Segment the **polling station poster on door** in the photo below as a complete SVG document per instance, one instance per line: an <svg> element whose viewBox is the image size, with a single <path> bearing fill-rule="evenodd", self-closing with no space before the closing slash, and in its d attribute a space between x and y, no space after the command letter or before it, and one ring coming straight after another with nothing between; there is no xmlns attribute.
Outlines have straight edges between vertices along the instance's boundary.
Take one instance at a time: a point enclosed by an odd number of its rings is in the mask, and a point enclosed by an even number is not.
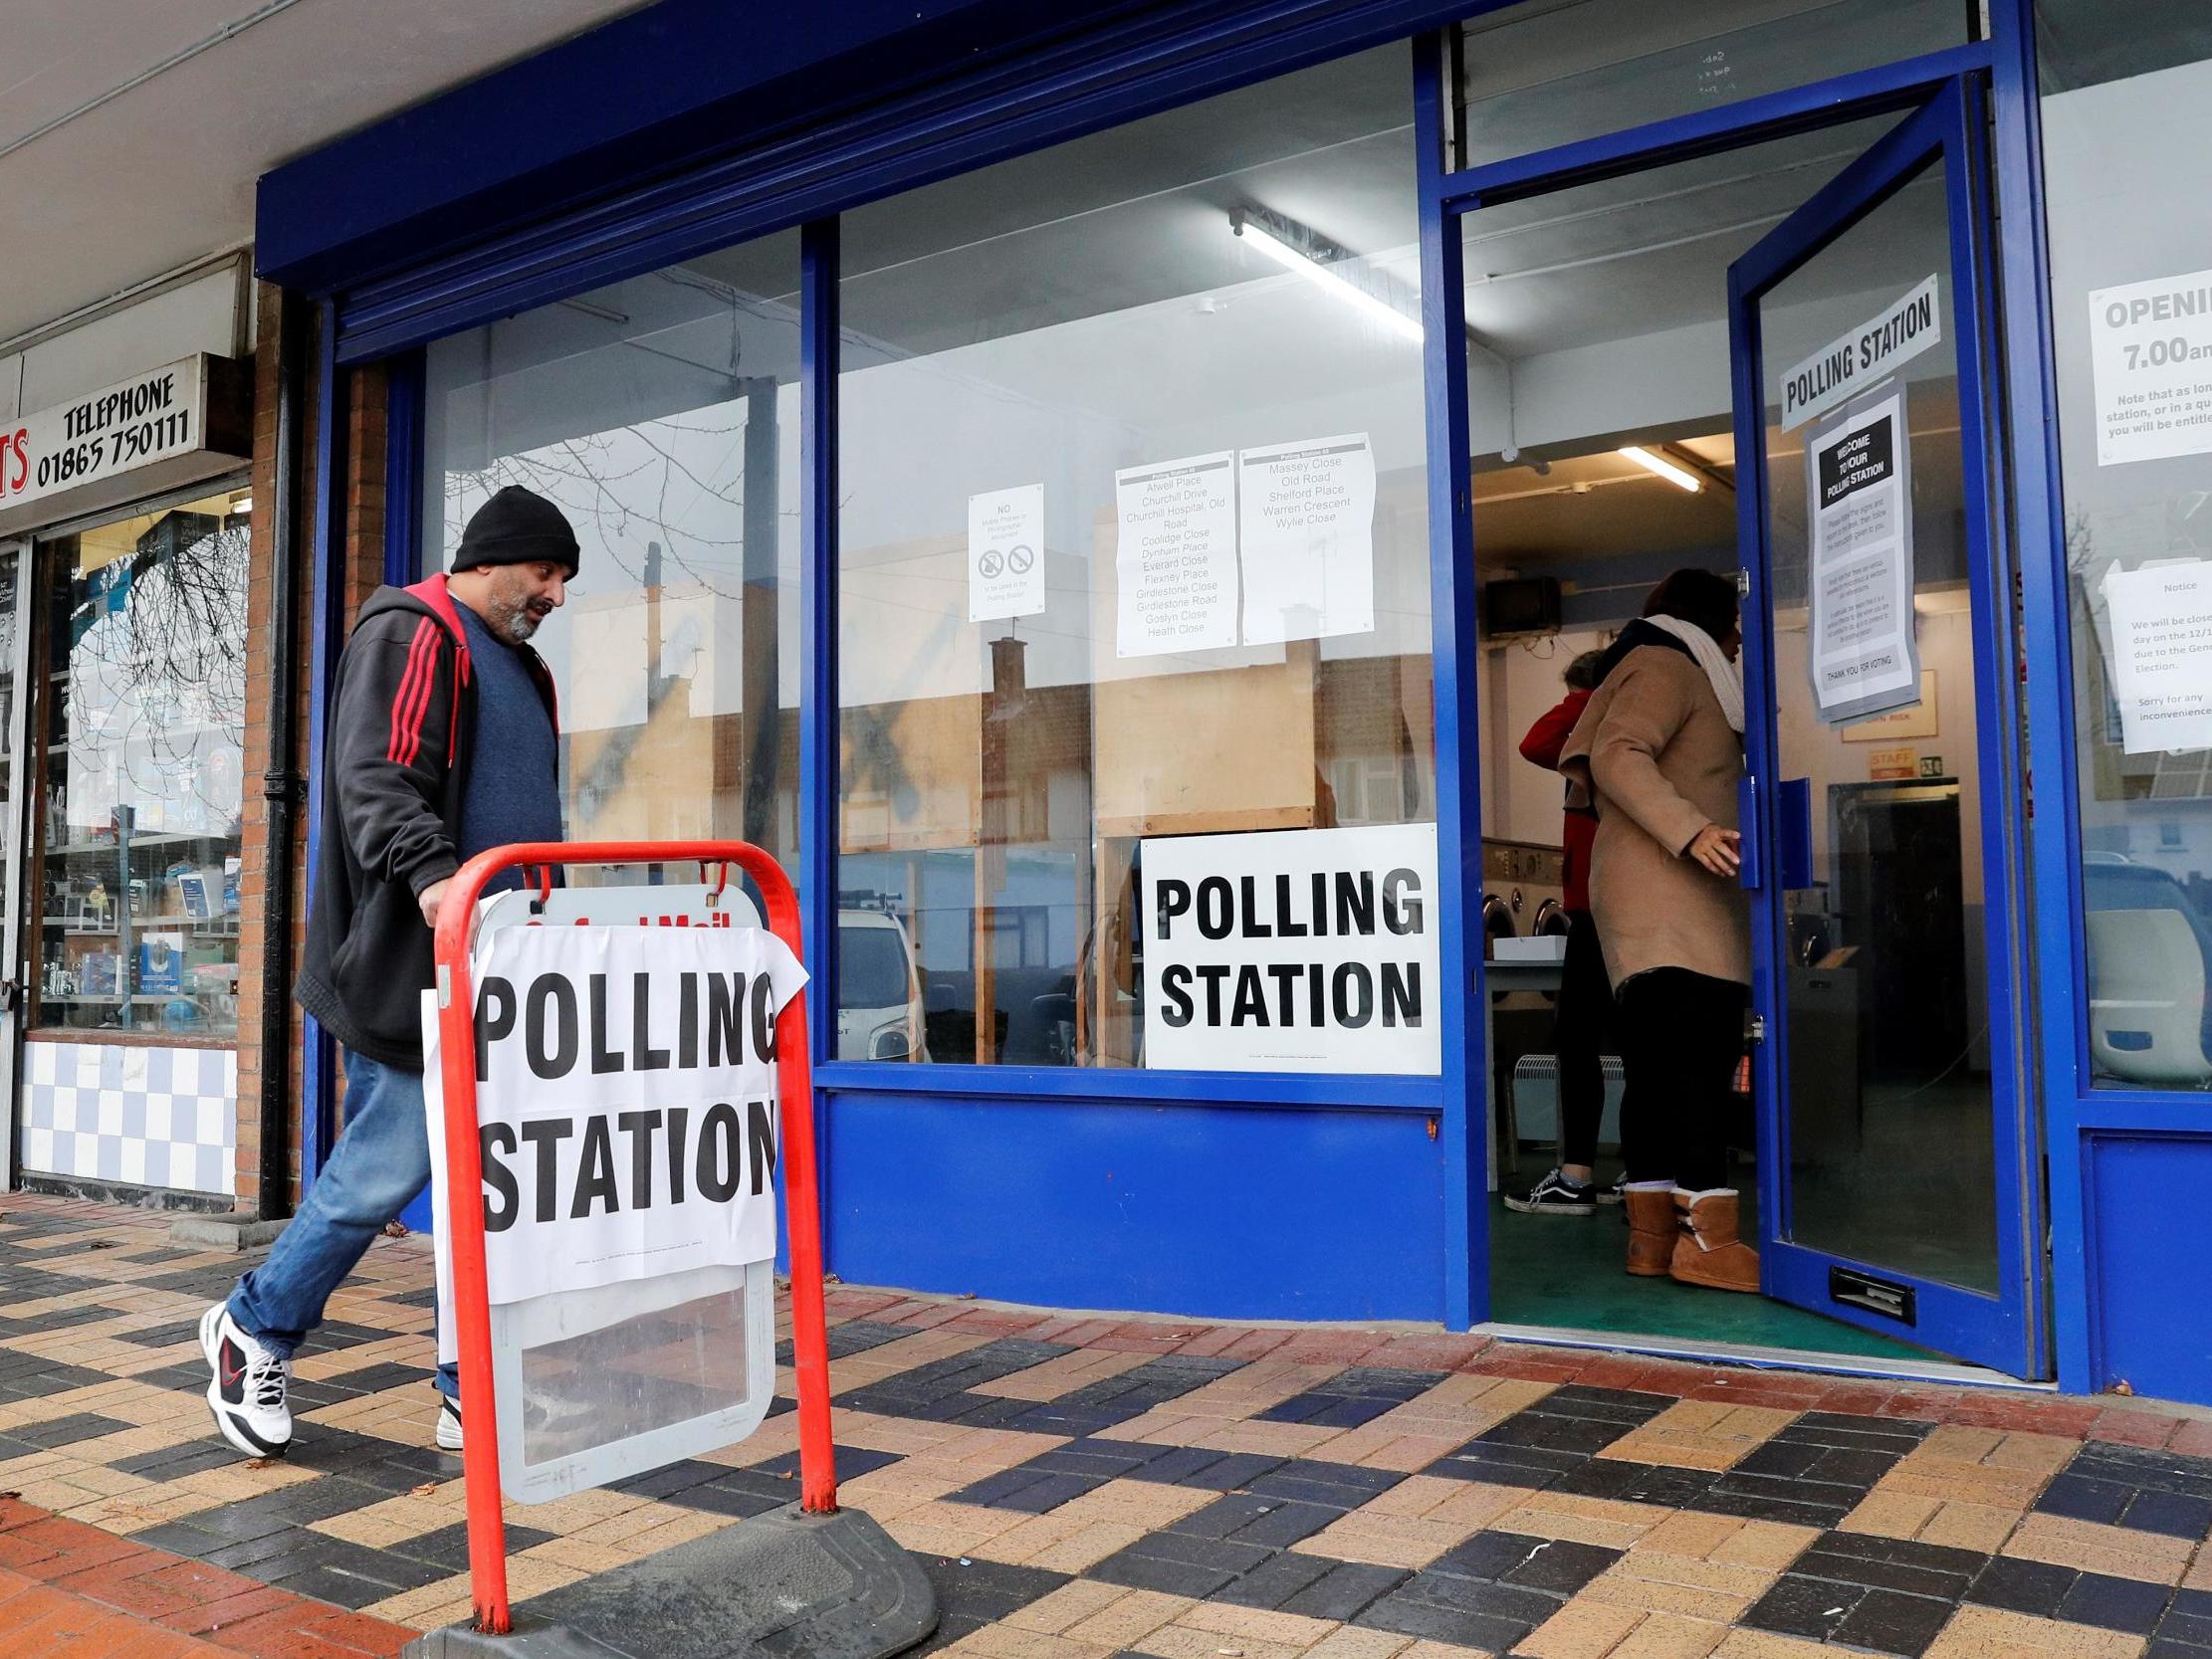
<svg viewBox="0 0 2212 1659"><path fill-rule="evenodd" d="M1140 856L1146 989L1146 1064L1156 1069L1435 1074L1440 1065L1436 827L1423 824L1145 839Z"/></svg>
<svg viewBox="0 0 2212 1659"><path fill-rule="evenodd" d="M1808 668L1820 718L1829 725L1853 721L1915 703L1920 685L1913 611L1914 570L1909 438L1902 387L1842 412L1810 430L1806 446L1810 562L1808 577L1809 631Z"/></svg>
<svg viewBox="0 0 2212 1659"><path fill-rule="evenodd" d="M475 954L475 1047L489 1301L494 1305L771 1259L774 1253L777 1141L776 1016L807 978L795 955L770 932L747 928L510 927L485 935ZM441 1360L454 1358L442 1095L435 995L425 992L426 1095L436 1208Z"/></svg>

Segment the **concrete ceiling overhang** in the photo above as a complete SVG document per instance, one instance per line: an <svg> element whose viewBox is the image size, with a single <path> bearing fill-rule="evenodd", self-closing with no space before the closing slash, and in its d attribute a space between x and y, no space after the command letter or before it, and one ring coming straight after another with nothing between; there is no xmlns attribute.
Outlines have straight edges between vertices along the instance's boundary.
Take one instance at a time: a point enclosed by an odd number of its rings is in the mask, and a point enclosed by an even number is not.
<svg viewBox="0 0 2212 1659"><path fill-rule="evenodd" d="M11 340L213 253L248 243L255 234L255 181L275 166L638 7L639 0L380 0L373 6L315 0L9 0L0 75L0 225L9 258L0 290L0 341Z"/></svg>

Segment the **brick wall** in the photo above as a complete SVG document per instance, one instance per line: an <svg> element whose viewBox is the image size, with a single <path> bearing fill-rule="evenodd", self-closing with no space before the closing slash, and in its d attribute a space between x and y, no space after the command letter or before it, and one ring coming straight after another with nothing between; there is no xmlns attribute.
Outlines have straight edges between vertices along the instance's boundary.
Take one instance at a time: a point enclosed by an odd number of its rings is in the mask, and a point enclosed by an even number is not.
<svg viewBox="0 0 2212 1659"><path fill-rule="evenodd" d="M290 985L266 983L266 857L269 803L262 790L270 755L270 600L274 583L279 319L276 289L258 284L253 493L255 498L247 614L247 710L245 734L238 1044L237 1208L261 1211L262 1094L267 1058L262 1052L261 1021L264 995L290 996ZM381 370L352 373L343 525L346 616L350 617L382 577L385 386ZM304 771L309 759L313 583L311 522L299 550L294 767ZM293 848L285 866L293 872L293 964L304 947L309 886L305 868L306 808L304 797L295 816ZM292 1007L292 1036L284 1062L291 1069L289 1144L292 1198L298 1195L302 1074L299 1011ZM311 374L304 409L303 491L312 508L316 486L316 391Z"/></svg>

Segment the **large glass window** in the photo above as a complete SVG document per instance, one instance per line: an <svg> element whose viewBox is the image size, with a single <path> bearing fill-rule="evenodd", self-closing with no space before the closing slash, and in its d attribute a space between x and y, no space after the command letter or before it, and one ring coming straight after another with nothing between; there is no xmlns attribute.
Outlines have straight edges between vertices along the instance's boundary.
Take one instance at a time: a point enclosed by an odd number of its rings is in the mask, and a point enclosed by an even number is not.
<svg viewBox="0 0 2212 1659"><path fill-rule="evenodd" d="M519 483L556 502L576 528L580 572L533 643L551 665L559 694L562 806L569 839L745 838L796 869L798 654L797 238L792 232L706 256L438 341L427 356L425 562L438 569L449 562L469 516L499 488ZM579 871L575 880L632 879L613 872Z"/></svg>
<svg viewBox="0 0 2212 1659"><path fill-rule="evenodd" d="M2212 221L2200 209L2212 131L2212 21L2201 6L2166 0L2127 7L2125 28L2092 0L2042 0L2037 9L2051 277L2075 674L2091 1057L2100 1083L2116 1087L2212 1088Z"/></svg>
<svg viewBox="0 0 2212 1659"><path fill-rule="evenodd" d="M1407 57L1393 46L883 201L845 219L840 473L840 1057L1138 1067L1147 1063L1137 866L1147 839L1432 822L1436 799L1415 170Z"/></svg>
<svg viewBox="0 0 2212 1659"><path fill-rule="evenodd" d="M228 1042L236 1032L248 535L244 492L228 492L49 541L42 546L44 740L37 806L40 946L31 999L30 1028Z"/></svg>

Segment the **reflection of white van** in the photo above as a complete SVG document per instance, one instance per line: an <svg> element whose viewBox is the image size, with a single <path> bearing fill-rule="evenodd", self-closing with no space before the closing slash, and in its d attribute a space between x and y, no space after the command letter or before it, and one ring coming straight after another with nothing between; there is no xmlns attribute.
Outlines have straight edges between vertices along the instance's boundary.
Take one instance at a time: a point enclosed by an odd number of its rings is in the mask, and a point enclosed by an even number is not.
<svg viewBox="0 0 2212 1659"><path fill-rule="evenodd" d="M895 917L878 911L841 909L836 961L837 1038L835 1052L838 1059L927 1060L922 999L912 952L903 928Z"/></svg>

